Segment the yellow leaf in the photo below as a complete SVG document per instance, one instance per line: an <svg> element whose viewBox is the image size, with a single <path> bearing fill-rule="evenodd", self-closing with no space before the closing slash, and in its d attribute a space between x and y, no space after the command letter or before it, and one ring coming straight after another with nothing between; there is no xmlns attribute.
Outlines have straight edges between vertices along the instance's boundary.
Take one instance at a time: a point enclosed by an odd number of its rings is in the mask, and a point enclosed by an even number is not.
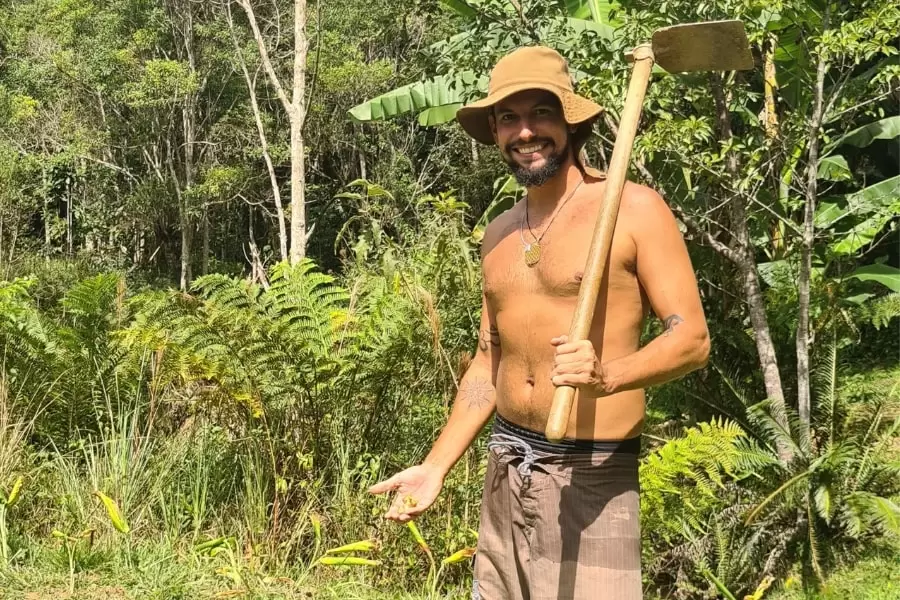
<svg viewBox="0 0 900 600"><path fill-rule="evenodd" d="M466 547L445 558L441 563L445 565L462 562L473 556L476 552L476 548L472 547Z"/></svg>
<svg viewBox="0 0 900 600"><path fill-rule="evenodd" d="M126 534L131 530L123 517L115 501L100 491L95 491L94 495L100 499L106 508L108 515L115 529L124 534Z"/></svg>
<svg viewBox="0 0 900 600"><path fill-rule="evenodd" d="M341 566L345 565L366 566L376 566L381 565L381 561L349 556L341 557L325 556L327 557L322 557L317 561L321 564L329 566Z"/></svg>
<svg viewBox="0 0 900 600"><path fill-rule="evenodd" d="M23 477L19 476L14 482L6 502L6 506L12 506L16 501L19 495L23 482Z"/></svg>
<svg viewBox="0 0 900 600"><path fill-rule="evenodd" d="M344 545L339 547L327 550L325 554L332 554L352 552L368 552L379 549L376 541L370 540L363 540Z"/></svg>
<svg viewBox="0 0 900 600"><path fill-rule="evenodd" d="M418 544L426 553L430 554L431 552L429 547L414 521L408 521L407 526L411 532L415 540Z"/></svg>

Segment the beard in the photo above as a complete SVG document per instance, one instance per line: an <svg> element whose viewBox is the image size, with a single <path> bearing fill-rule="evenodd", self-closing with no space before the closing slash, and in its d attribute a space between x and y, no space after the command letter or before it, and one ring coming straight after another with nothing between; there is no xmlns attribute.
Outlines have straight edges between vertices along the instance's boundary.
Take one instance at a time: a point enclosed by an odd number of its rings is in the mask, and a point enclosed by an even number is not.
<svg viewBox="0 0 900 600"><path fill-rule="evenodd" d="M537 168L531 168L515 161L512 157L516 151L513 148L514 141L506 145L506 151L509 158L503 157L519 185L527 188L532 187L538 187L544 184L554 177L560 170L564 163L564 158L569 151L570 147L568 138L564 148L560 151L556 151L556 147L552 140L546 139L537 139L536 143L547 142L554 149L547 158L542 166Z"/></svg>

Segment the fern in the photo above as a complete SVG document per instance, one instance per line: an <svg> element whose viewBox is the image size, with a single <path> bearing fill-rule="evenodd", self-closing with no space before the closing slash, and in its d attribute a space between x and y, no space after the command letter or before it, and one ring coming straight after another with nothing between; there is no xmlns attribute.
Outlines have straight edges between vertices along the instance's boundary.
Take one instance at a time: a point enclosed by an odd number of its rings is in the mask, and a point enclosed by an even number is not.
<svg viewBox="0 0 900 600"><path fill-rule="evenodd" d="M878 329L885 327L894 319L900 317L900 292L895 292L872 300L864 304L857 309L857 318L862 321L870 323Z"/></svg>

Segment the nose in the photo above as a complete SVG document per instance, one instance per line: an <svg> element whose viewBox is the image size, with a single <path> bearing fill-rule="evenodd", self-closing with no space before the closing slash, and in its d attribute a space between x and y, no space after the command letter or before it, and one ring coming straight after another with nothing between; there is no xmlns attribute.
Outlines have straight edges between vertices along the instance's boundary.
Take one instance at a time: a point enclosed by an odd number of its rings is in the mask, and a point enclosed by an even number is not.
<svg viewBox="0 0 900 600"><path fill-rule="evenodd" d="M523 141L528 141L535 137L534 129L531 124L527 121L523 120L521 128L519 134L519 138Z"/></svg>

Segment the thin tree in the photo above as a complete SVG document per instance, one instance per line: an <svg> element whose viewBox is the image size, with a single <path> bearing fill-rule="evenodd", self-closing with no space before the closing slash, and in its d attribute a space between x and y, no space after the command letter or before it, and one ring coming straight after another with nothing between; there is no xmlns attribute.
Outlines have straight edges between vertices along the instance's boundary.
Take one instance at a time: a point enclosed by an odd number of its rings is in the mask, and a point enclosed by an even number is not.
<svg viewBox="0 0 900 600"><path fill-rule="evenodd" d="M265 40L259 27L254 10L249 0L237 0L247 16L251 30L258 47L262 64L270 83L273 87L288 116L291 130L290 140L291 152L291 215L290 260L291 264L296 264L305 256L306 248L305 180L303 127L306 115L305 87L306 64L308 45L305 29L306 19L306 0L294 0L294 49L292 97L288 98L283 86L276 73L269 56Z"/></svg>

